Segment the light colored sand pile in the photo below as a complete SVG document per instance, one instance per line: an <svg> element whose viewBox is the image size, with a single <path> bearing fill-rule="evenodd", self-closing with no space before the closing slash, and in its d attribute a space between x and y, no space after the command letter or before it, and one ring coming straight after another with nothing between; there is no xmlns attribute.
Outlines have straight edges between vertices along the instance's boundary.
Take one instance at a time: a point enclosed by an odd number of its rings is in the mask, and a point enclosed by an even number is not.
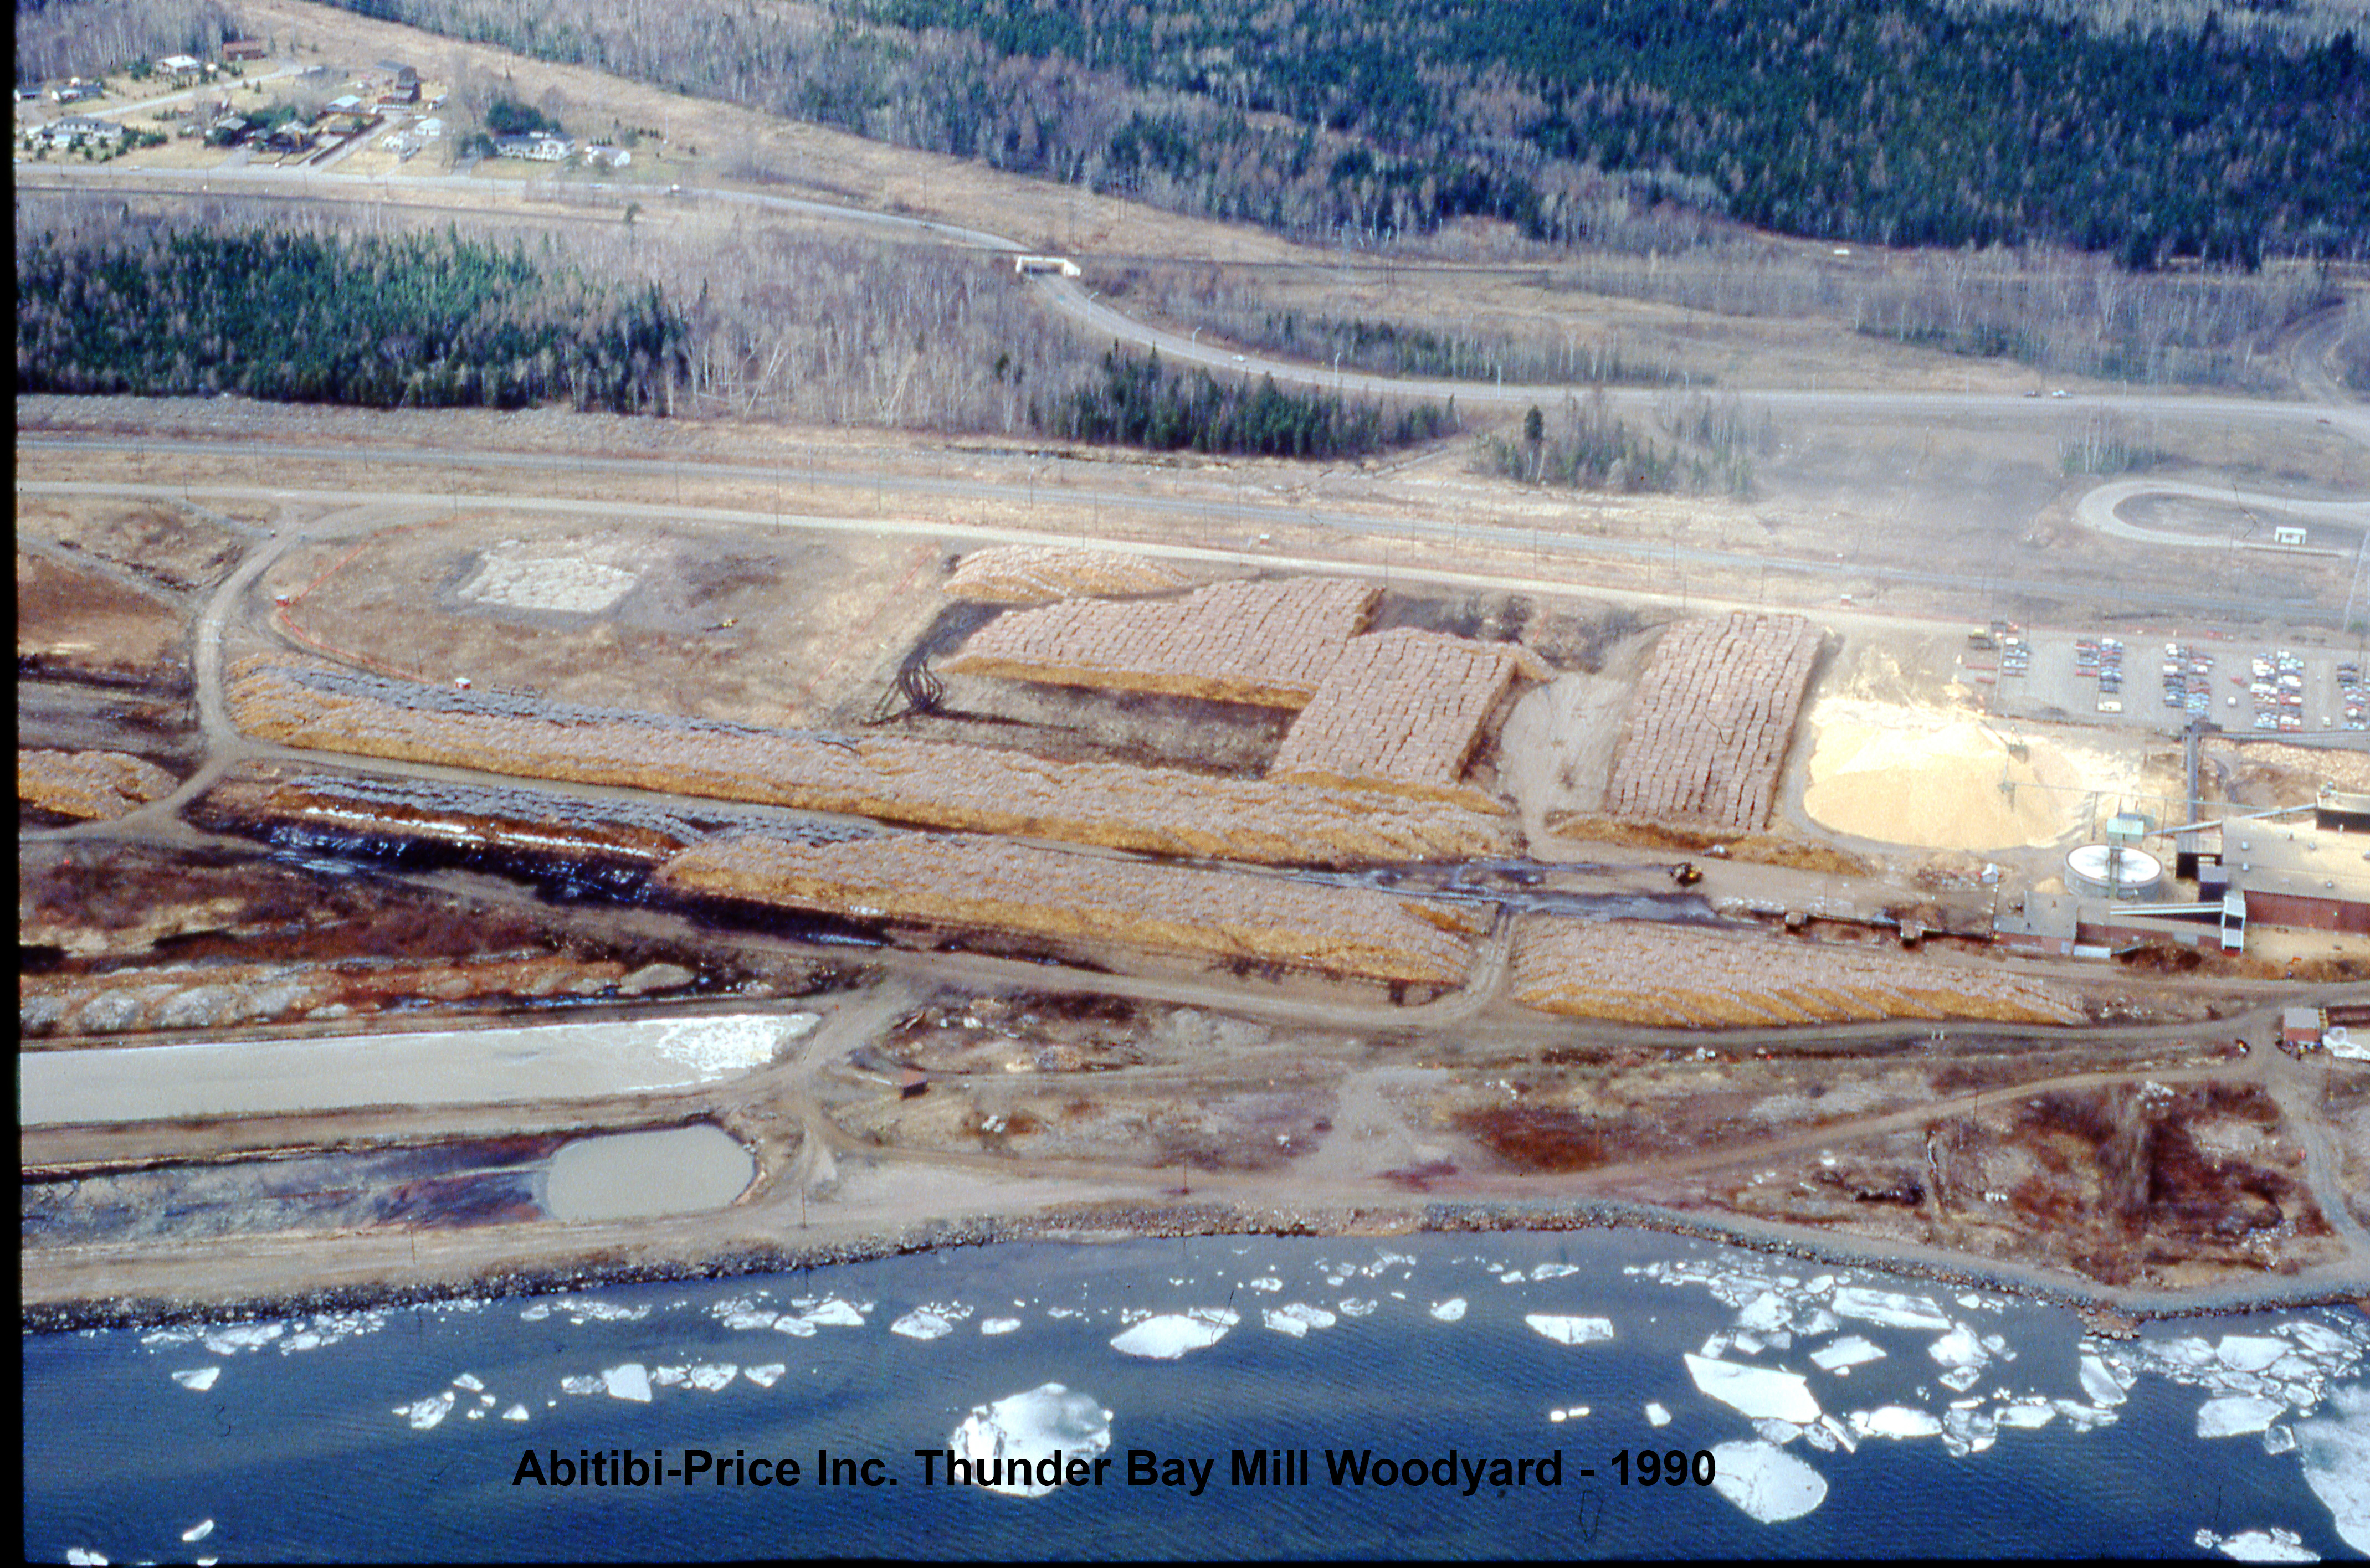
<svg viewBox="0 0 2370 1568"><path fill-rule="evenodd" d="M1766 826L1796 718L1822 639L1804 617L1739 611L1723 617L1685 622L1666 631L1638 683L1628 725L1608 781L1605 811L1623 819L1676 823L1750 833Z"/></svg>
<svg viewBox="0 0 2370 1568"><path fill-rule="evenodd" d="M1470 959L1469 935L1487 917L1465 907L1400 898L1370 890L1312 886L1245 874L1145 864L970 837L917 835L818 844L754 836L712 841L686 851L659 870L657 883L671 888L863 917L956 924L1070 941L1106 942L1224 958L1239 957L1377 979L1447 985L1463 980Z"/></svg>
<svg viewBox="0 0 2370 1568"><path fill-rule="evenodd" d="M1335 864L1502 855L1512 850L1514 833L1506 818L1383 792L1209 775L1115 763L1065 764L1016 751L894 738L846 740L803 731L766 730L527 701L274 661L260 655L240 661L229 687L232 715L245 733L308 749L857 815L933 827L1047 838L1154 853L1289 864Z"/></svg>
<svg viewBox="0 0 2370 1568"><path fill-rule="evenodd" d="M997 676L1055 684L1158 692L1297 709L1309 702L1348 640L1362 629L1380 589L1370 584L1330 578L1293 578L1275 581L1230 581L1202 589L1176 601L1118 603L1093 600L1066 601L1005 614L980 630L943 668L950 672Z"/></svg>
<svg viewBox="0 0 2370 1568"><path fill-rule="evenodd" d="M943 586L949 597L973 601L1004 604L1036 604L1083 597L1118 598L1170 592L1191 588L1196 579L1182 567L1152 558L1063 546L1006 545L988 547L967 555Z"/></svg>
<svg viewBox="0 0 2370 1568"><path fill-rule="evenodd" d="M1802 807L1814 820L1837 831L1890 843L1937 849L1980 851L2049 844L2079 823L2088 790L2108 784L2049 740L2025 737L2026 757L2014 758L2006 740L1975 721L1896 710L1898 723L1840 716L1819 723Z"/></svg>
<svg viewBox="0 0 2370 1568"><path fill-rule="evenodd" d="M164 769L137 756L103 750L76 751L20 750L18 755L19 801L36 807L84 819L112 820L171 793L178 782Z"/></svg>
<svg viewBox="0 0 2370 1568"><path fill-rule="evenodd" d="M2028 1023L2079 1023L2085 1017L2068 989L1994 970L1889 950L1819 946L1795 938L1725 933L1646 921L1593 922L1534 916L1523 921L1512 979L1517 1001L1537 1010L1646 1024L1685 1027L1753 1026L1897 1019L1972 1019Z"/></svg>
<svg viewBox="0 0 2370 1568"><path fill-rule="evenodd" d="M609 611L637 585L645 549L640 544L606 538L503 541L481 552L477 571L457 592L462 601L527 610L587 614Z"/></svg>
<svg viewBox="0 0 2370 1568"><path fill-rule="evenodd" d="M1520 646L1484 644L1435 633L1403 629L1350 639L1312 701L1295 719L1267 776L1322 784L1378 785L1466 801L1485 809L1504 809L1478 791L1458 784L1484 720L1517 676L1545 681L1553 672Z"/></svg>

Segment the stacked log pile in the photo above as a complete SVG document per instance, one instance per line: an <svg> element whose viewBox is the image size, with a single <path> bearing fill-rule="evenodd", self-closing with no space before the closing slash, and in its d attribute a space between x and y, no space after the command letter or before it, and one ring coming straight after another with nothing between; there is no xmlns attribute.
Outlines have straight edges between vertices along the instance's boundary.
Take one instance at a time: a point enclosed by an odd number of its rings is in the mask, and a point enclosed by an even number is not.
<svg viewBox="0 0 2370 1568"><path fill-rule="evenodd" d="M1196 590L1172 602L1121 603L1082 599L1003 615L974 635L960 655L942 665L949 672L989 675L1054 684L1156 692L1296 709L1308 703L1347 641L1362 629L1380 589L1371 585L1338 579L1294 578L1278 581L1228 581Z"/></svg>
<svg viewBox="0 0 2370 1568"><path fill-rule="evenodd" d="M178 783L171 773L146 760L128 754L101 750L78 751L20 750L18 756L19 802L44 810L86 820L112 820L150 802L171 794Z"/></svg>
<svg viewBox="0 0 2370 1568"><path fill-rule="evenodd" d="M1176 565L1148 557L1061 546L1007 545L984 548L965 557L943 587L949 597L976 602L1027 605L1086 597L1117 598L1173 592L1191 588L1196 578Z"/></svg>
<svg viewBox="0 0 2370 1568"><path fill-rule="evenodd" d="M1345 647L1313 699L1295 720L1268 773L1271 778L1329 784L1378 786L1461 802L1480 810L1503 811L1505 807L1459 782L1484 722L1517 675L1542 681L1552 677L1545 664L1518 645L1489 645L1432 632L1403 629L1353 638Z"/></svg>
<svg viewBox="0 0 2370 1568"><path fill-rule="evenodd" d="M1442 986L1462 982L1471 957L1469 937L1485 918L1457 906L1396 898L1371 890L1311 886L1247 873L1194 869L1087 855L976 837L897 837L853 842L810 843L766 836L721 839L692 848L660 868L655 884L669 890L855 917L986 928L1058 941L1105 944L1307 968L1349 977Z"/></svg>
<svg viewBox="0 0 2370 1568"><path fill-rule="evenodd" d="M1607 787L1605 812L1618 818L1702 826L1743 833L1759 830L1767 824L1778 777L1822 638L1803 617L1739 611L1721 618L1688 622L1668 630L1640 680Z"/></svg>
<svg viewBox="0 0 2370 1568"><path fill-rule="evenodd" d="M2068 988L2004 972L1890 951L1818 946L1795 941L1642 921L1585 921L1534 916L1522 928L1513 969L1513 995L1526 1006L1547 1012L1668 1027L1736 1027L1907 1019L1968 1019L2019 1023L2081 1023L2085 1015Z"/></svg>
<svg viewBox="0 0 2370 1568"><path fill-rule="evenodd" d="M327 669L280 664L257 655L236 666L229 692L234 719L246 733L299 748L861 816L933 827L1039 837L1153 853L1278 864L1333 865L1506 854L1513 833L1501 818L1386 794L1107 763L1063 764L1020 752L915 739L840 738L550 704L494 692L470 692Z"/></svg>

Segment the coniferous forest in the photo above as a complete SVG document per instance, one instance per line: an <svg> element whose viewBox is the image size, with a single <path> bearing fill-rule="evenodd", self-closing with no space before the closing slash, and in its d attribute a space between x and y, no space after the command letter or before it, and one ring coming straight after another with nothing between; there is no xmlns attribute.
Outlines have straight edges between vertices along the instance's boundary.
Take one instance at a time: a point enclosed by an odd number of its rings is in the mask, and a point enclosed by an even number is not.
<svg viewBox="0 0 2370 1568"><path fill-rule="evenodd" d="M231 392L262 399L397 406L520 406L552 402L621 413L662 411L685 367L686 324L653 287L616 287L587 277L547 248L541 256L441 235L340 236L273 230L195 228L94 240L18 235L17 385L19 392L167 395Z"/></svg>
<svg viewBox="0 0 2370 1568"><path fill-rule="evenodd" d="M1102 444L1133 445L1155 450L1319 459L1363 455L1440 436L1455 428L1455 408L1427 402L1390 412L1375 402L1349 403L1337 396L1283 392L1267 376L1256 387L1218 380L1203 370L1182 375L1164 369L1156 354L1141 359L1113 350L1103 357L1101 376L1036 413L1038 427L1056 436Z"/></svg>
<svg viewBox="0 0 2370 1568"><path fill-rule="evenodd" d="M1670 202L1795 235L1904 246L2060 245L2109 254L2140 270L2182 257L2249 268L2266 255L2363 255L2370 239L2370 78L2354 35L2250 25L2243 6L2177 24L2107 24L2103 7L1862 0L855 0L792 9L742 0L686 0L656 15L628 0L569 0L522 9L499 0L342 0L357 11L1148 200L1170 208L1374 245L1474 215L1505 219L1547 242L1598 241L1640 210Z"/></svg>

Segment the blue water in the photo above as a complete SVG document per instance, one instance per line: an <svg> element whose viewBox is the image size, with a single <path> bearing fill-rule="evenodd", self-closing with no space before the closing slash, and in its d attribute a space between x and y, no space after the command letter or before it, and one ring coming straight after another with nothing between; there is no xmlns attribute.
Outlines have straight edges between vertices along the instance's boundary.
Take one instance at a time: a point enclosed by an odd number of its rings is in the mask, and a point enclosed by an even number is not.
<svg viewBox="0 0 2370 1568"><path fill-rule="evenodd" d="M1104 1247L1013 1246L918 1256L800 1274L386 1311L337 1342L290 1354L299 1320L261 1348L220 1350L128 1330L25 1339L25 1551L39 1562L84 1548L116 1561L601 1560L869 1554L992 1557L2196 1555L2195 1532L2286 1528L2322 1555L2352 1556L2294 1452L2272 1455L2257 1434L2202 1441L2194 1425L2208 1391L2143 1372L2103 1429L2000 1429L1988 1450L1952 1456L1939 1438L1862 1439L1857 1452L1786 1446L1826 1480L1825 1501L1797 1520L1758 1523L1712 1488L1621 1485L1614 1456L1751 1440L1752 1422L1697 1391L1682 1359L1736 1318L1703 1284L1666 1284L1626 1269L1673 1261L1806 1279L1821 1273L1921 1296L2011 1349L1969 1391L2081 1399L2078 1322L2058 1310L1780 1260L1658 1235L1591 1232L1352 1241L1209 1238ZM1029 1500L924 1483L916 1449L942 1449L968 1411L1050 1381L1087 1393L1112 1412L1107 1482ZM1927 1350L1938 1334L1851 1321L1818 1338L1730 1359L1799 1372L1830 1414L1894 1403L1941 1414L1953 1398ZM623 1488L513 1485L523 1454L628 1448L678 1467L692 1448L800 1460L800 1485ZM1398 1459L1563 1458L1559 1487L1356 1487L1328 1484L1325 1451L1364 1448ZM784 1366L774 1386L658 1387L648 1404L560 1387L626 1364ZM1131 1315L1230 1306L1242 1320L1215 1345L1168 1362L1129 1357L1110 1346ZM823 1327L806 1338L719 1322L722 1302L790 1313L799 1299L834 1296L867 1310L862 1327ZM2152 1327L2150 1340L2264 1333L2308 1319L2370 1350L2360 1312L2328 1309ZM1227 1484L1234 1450L1311 1449L1311 1486L1265 1489ZM1131 1451L1212 1467L1205 1490L1125 1483ZM813 1485L817 1449L881 1461L880 1487ZM1559 1345L1524 1322L1536 1312L1609 1318L1611 1341ZM1888 1352L1840 1379L1812 1366L1808 1351L1857 1333ZM484 1383L429 1431L397 1413L466 1374ZM889 1330L903 1313L931 1305L972 1310L944 1337L919 1342ZM1292 1301L1325 1308L1339 1320L1296 1339L1264 1326L1260 1312ZM1544 1264L1577 1266L1560 1278L1500 1282ZM588 1308L642 1312L633 1321L570 1321ZM170 1374L219 1366L203 1393ZM1432 1304L1461 1296L1462 1321L1438 1322ZM982 1322L1019 1318L1018 1331L989 1338ZM2358 1356L2333 1387L2362 1382Z"/></svg>

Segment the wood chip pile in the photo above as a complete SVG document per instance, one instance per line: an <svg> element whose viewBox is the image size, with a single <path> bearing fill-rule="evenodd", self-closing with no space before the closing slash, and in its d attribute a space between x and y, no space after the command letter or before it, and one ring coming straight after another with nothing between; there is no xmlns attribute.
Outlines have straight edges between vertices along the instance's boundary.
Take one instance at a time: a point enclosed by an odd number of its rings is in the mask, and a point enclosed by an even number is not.
<svg viewBox="0 0 2370 1568"><path fill-rule="evenodd" d="M986 928L1053 940L1123 944L1219 958L1241 958L1374 979L1453 986L1465 979L1471 956L1469 934L1486 921L1470 909L1240 873L1159 865L970 837L903 837L821 845L754 836L713 841L688 850L660 869L654 882L669 889L857 917Z"/></svg>
<svg viewBox="0 0 2370 1568"><path fill-rule="evenodd" d="M1347 641L1362 629L1380 589L1371 585L1338 579L1294 578L1276 581L1231 581L1212 585L1173 601L1118 603L1084 599L1005 614L980 630L943 670L1056 684L1157 692L1295 709L1308 703Z"/></svg>
<svg viewBox="0 0 2370 1568"><path fill-rule="evenodd" d="M1295 719L1267 775L1309 783L1380 786L1461 800L1483 809L1505 809L1478 790L1458 784L1483 723L1517 675L1544 681L1553 672L1520 646L1482 644L1437 633L1403 629L1350 639L1314 698Z"/></svg>
<svg viewBox="0 0 2370 1568"><path fill-rule="evenodd" d="M1639 683L1605 798L1606 814L1626 819L1685 823L1749 833L1766 826L1778 778L1822 637L1802 616L1735 612L1723 618L1689 621L1667 631Z"/></svg>
<svg viewBox="0 0 2370 1568"><path fill-rule="evenodd" d="M972 601L1003 604L1036 604L1083 597L1119 598L1179 591L1192 587L1196 578L1176 565L1147 557L1060 546L1007 545L986 548L966 556L943 586L949 597Z"/></svg>
<svg viewBox="0 0 2370 1568"><path fill-rule="evenodd" d="M1510 853L1513 833L1501 818L1375 792L1207 775L1115 763L1065 764L1015 751L903 738L855 739L585 708L273 662L259 655L238 665L229 689L233 716L246 733L300 748L855 815L926 826L1048 838L1153 853L1279 864L1336 865Z"/></svg>
<svg viewBox="0 0 2370 1568"><path fill-rule="evenodd" d="M178 781L164 769L137 756L103 750L79 751L20 750L18 755L19 801L38 808L82 819L109 820L120 818L149 802L171 794Z"/></svg>
<svg viewBox="0 0 2370 1568"><path fill-rule="evenodd" d="M1753 1026L1902 1019L1973 1019L2020 1023L2080 1023L2085 1018L2074 993L2065 986L1889 950L1818 946L1792 939L1727 933L1652 921L1586 921L1533 916L1522 927L1513 969L1513 992L1522 1004L1543 1011L1670 1027Z"/></svg>

